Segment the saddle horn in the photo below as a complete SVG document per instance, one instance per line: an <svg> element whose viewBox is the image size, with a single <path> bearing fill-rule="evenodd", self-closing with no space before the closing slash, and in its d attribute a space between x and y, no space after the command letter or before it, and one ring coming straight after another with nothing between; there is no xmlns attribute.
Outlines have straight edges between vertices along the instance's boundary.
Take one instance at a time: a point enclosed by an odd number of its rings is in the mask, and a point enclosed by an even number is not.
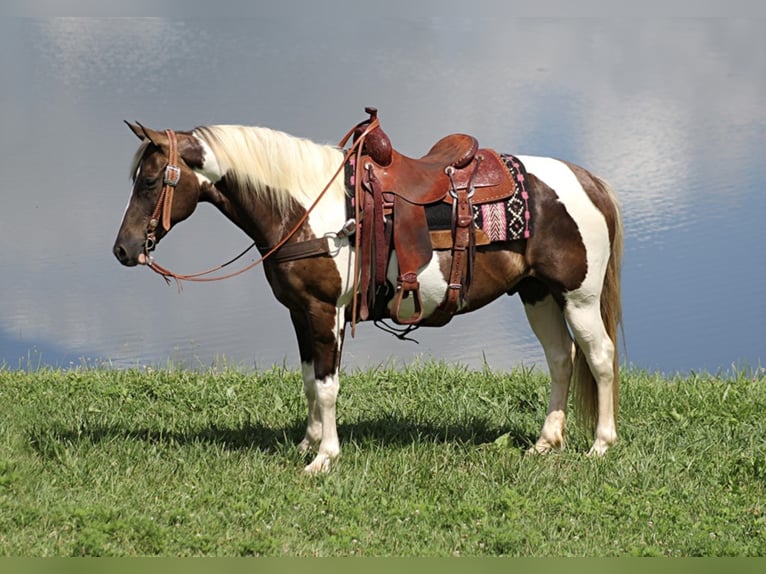
<svg viewBox="0 0 766 574"><path fill-rule="evenodd" d="M374 162L383 167L391 165L393 154L393 148L389 138L385 132L378 126L365 137L363 153L366 153ZM364 111L370 115L369 119L361 123L355 134L355 138L364 131L364 128L372 122L377 119L377 108L373 107L366 107Z"/></svg>

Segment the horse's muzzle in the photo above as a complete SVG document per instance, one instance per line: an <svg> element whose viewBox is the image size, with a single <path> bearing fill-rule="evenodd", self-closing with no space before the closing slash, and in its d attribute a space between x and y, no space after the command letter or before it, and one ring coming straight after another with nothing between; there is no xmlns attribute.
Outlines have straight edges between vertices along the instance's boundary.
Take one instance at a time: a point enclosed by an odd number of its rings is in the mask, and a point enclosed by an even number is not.
<svg viewBox="0 0 766 574"><path fill-rule="evenodd" d="M147 264L147 258L143 251L143 243L133 246L123 243L118 240L114 245L113 249L113 253L120 263L125 266L132 267L141 264Z"/></svg>

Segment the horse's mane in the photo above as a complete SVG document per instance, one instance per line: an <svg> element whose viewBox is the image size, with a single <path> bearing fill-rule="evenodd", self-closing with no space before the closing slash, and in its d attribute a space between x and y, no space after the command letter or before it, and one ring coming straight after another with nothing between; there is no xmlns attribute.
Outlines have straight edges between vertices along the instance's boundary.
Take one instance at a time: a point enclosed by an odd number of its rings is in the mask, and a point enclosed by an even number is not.
<svg viewBox="0 0 766 574"><path fill-rule="evenodd" d="M309 140L267 128L232 125L215 125L196 128L193 133L207 144L215 157L221 172L234 179L240 188L249 190L258 195L267 195L276 209L282 212L289 208L292 199L313 200L325 186L338 168L342 159L342 154L336 146L318 144ZM342 193L342 178L335 186Z"/></svg>

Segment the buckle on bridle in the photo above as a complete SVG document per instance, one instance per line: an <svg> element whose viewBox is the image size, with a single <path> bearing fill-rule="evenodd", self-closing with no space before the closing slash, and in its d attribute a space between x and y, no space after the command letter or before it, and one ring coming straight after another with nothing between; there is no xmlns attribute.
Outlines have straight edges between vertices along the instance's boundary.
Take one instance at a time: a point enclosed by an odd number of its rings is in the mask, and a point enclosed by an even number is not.
<svg viewBox="0 0 766 574"><path fill-rule="evenodd" d="M144 245L144 253L148 259L150 254L156 247L156 238L154 233L148 233L145 238Z"/></svg>
<svg viewBox="0 0 766 574"><path fill-rule="evenodd" d="M179 166L173 165L168 164L165 169L163 184L175 187L180 180L181 170Z"/></svg>

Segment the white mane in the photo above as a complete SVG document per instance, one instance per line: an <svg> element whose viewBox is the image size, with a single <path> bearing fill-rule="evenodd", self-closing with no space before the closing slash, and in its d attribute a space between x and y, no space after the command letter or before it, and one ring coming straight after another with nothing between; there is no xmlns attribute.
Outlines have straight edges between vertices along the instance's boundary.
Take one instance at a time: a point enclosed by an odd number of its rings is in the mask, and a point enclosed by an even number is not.
<svg viewBox="0 0 766 574"><path fill-rule="evenodd" d="M196 128L193 133L207 144L215 157L221 173L232 177L241 187L246 188L257 194L266 194L278 210L285 211L293 198L304 204L316 198L342 163L342 153L336 146L319 144L278 131L267 128L230 125L217 125ZM342 174L335 183L336 193L343 193Z"/></svg>

